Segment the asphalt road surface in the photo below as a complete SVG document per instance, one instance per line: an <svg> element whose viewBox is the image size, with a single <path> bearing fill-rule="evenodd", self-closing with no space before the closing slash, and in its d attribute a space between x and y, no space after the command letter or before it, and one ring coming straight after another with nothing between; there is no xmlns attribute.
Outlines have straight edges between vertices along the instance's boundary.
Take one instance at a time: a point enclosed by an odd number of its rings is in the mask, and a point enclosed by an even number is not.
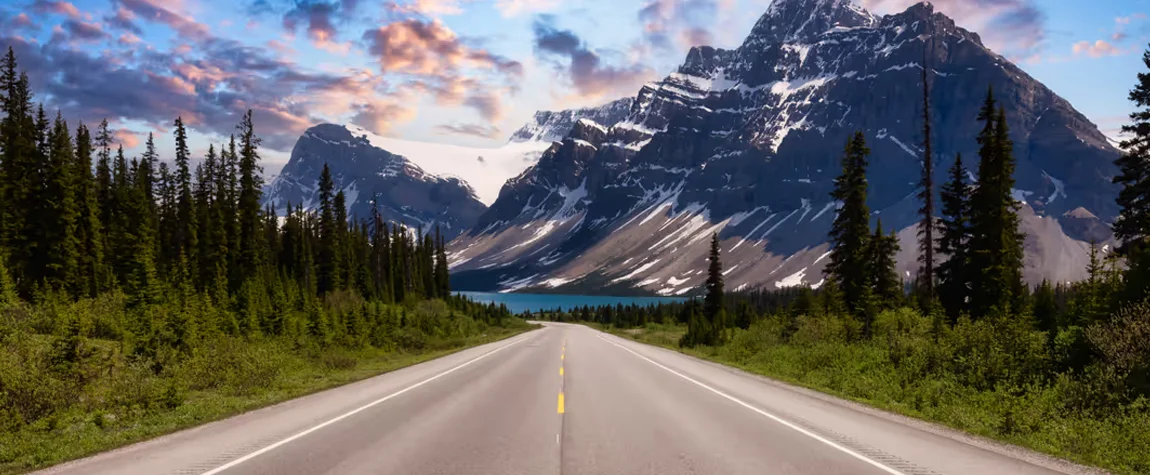
<svg viewBox="0 0 1150 475"><path fill-rule="evenodd" d="M611 336L581 326L548 324L546 328L349 385L45 470L55 474L195 474L199 475L304 474L489 474L493 475L604 474L805 474L822 475L845 474L1031 474L1082 473L1085 469L1015 448L1001 446L778 383L676 353Z"/></svg>

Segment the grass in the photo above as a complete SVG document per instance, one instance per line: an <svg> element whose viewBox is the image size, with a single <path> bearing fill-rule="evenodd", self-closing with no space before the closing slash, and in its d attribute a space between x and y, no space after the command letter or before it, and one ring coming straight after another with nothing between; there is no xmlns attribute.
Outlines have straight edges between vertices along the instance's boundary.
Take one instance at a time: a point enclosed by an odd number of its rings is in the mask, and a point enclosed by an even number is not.
<svg viewBox="0 0 1150 475"><path fill-rule="evenodd" d="M88 411L80 407L43 419L14 432L0 431L0 474L22 473L94 454L257 409L302 396L364 379L441 357L465 349L510 337L538 327L522 326L513 328L490 327L487 334L452 340L436 348L420 352L386 351L372 349L335 351L311 358L282 354L274 354L272 360L279 370L271 377L256 386L238 389L233 385L200 390L189 390L180 395L182 401L176 405L159 409L138 407L114 414Z"/></svg>
<svg viewBox="0 0 1150 475"><path fill-rule="evenodd" d="M913 361L892 362L890 348L879 342L849 344L839 343L794 344L775 341L747 342L756 339L755 331L737 331L731 342L719 347L679 348L678 341L686 331L686 326L650 324L638 329L598 328L636 341L666 348L849 400L1070 460L1124 474L1150 474L1150 406L1144 398L1113 410L1067 410L1075 396L1090 398L1092 393L1082 389L1088 377L1063 375L1048 384L1035 384L1022 387L999 384L990 389L976 389L956 374L935 373L928 377L906 369Z"/></svg>

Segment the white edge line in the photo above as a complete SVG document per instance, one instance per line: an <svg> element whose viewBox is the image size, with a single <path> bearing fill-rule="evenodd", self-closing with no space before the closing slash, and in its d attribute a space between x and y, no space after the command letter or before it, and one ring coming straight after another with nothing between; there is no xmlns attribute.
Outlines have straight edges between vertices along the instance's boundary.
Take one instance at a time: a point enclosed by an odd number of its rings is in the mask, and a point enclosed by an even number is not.
<svg viewBox="0 0 1150 475"><path fill-rule="evenodd" d="M519 343L528 339L529 337L524 337L488 352L445 371L355 409L286 438L278 441L214 469L202 473L201 475L216 475L304 436L396 397L456 371L504 349Z"/></svg>
<svg viewBox="0 0 1150 475"><path fill-rule="evenodd" d="M904 473L882 464L857 452L763 410L701 382L691 378L673 369L667 367L657 362L607 338L600 334L599 338L632 354L658 367L709 391L740 405L774 421L843 452L851 456L893 475L905 475Z"/></svg>

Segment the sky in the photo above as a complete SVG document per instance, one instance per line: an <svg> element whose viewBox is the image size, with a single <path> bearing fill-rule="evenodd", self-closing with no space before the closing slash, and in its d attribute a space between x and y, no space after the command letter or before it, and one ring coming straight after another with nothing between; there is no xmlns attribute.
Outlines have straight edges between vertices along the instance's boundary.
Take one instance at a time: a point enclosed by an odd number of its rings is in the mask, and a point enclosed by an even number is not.
<svg viewBox="0 0 1150 475"><path fill-rule="evenodd" d="M172 122L180 116L189 127L193 153L199 156L231 134L243 111L253 109L257 134L263 138L264 169L274 174L288 159L296 138L309 127L322 122L353 123L387 137L497 148L536 111L591 106L636 93L642 84L673 72L693 45L736 48L772 0L0 0L0 48L13 47L40 101L72 122L94 124L106 118L129 153L138 153L147 134L154 133L162 156L171 156ZM1147 70L1141 59L1150 38L1150 0L934 0L935 8L981 35L985 44L1014 62L1070 102L1114 138L1134 107L1126 99L1138 73ZM916 0L854 0L877 14L898 13Z"/></svg>

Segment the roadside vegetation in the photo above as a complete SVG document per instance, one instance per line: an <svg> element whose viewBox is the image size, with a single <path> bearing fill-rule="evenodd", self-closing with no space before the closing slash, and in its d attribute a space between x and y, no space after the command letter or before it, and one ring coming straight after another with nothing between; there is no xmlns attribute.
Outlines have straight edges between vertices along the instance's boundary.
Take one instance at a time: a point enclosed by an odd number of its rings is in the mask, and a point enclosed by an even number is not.
<svg viewBox="0 0 1150 475"><path fill-rule="evenodd" d="M15 473L75 458L359 379L531 329L504 307L481 305L451 294L444 240L438 230L412 229L388 220L378 209L366 217L349 217L345 195L336 191L327 166L318 178L319 201L312 210L283 202L287 217L276 216L275 206L261 207L260 139L256 136L251 111L239 118L236 133L226 144L212 145L194 168L182 119L174 118L172 166L161 160L151 134L141 157L127 158L105 120L91 133L82 123L73 129L58 113L53 121L35 102L28 82L11 50L0 61L0 398L0 473Z"/></svg>
<svg viewBox="0 0 1150 475"><path fill-rule="evenodd" d="M1120 473L1150 474L1150 269L1150 77L1144 73L1129 97L1141 109L1132 115L1123 154L1117 159L1120 215L1113 226L1117 247L1091 245L1087 280L1070 284L1043 282L1032 289L1022 281L1024 235L1019 231L1018 203L1013 196L1015 162L1006 114L989 91L980 115L979 162L969 171L958 157L939 193L940 213L935 213L931 155L924 156L922 223L919 230L920 270L911 282L903 282L894 265L899 242L879 221L874 229L867 203L867 160L870 153L861 131L847 143L833 197L842 203L829 236L832 246L824 281L817 287L725 295L719 237L713 237L703 301L645 307L621 306L542 312L541 318L592 323L637 340L671 348L775 378ZM924 150L932 150L928 86L924 88ZM1150 52L1143 60L1150 69Z"/></svg>

